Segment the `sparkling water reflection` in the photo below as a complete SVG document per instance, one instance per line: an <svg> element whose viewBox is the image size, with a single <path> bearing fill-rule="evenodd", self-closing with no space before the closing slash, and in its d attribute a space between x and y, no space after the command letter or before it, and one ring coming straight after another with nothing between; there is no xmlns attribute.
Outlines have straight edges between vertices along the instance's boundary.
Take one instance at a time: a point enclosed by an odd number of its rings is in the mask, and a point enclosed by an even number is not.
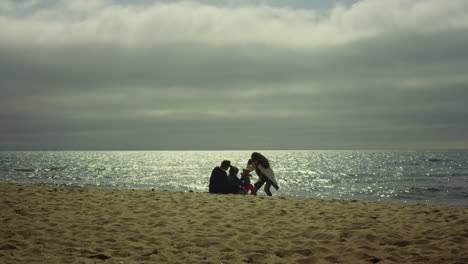
<svg viewBox="0 0 468 264"><path fill-rule="evenodd" d="M262 151L269 158L280 185L280 190L273 195L309 197L329 199L358 199L363 200L438 204L443 205L468 206L468 151ZM252 151L154 151L138 152L126 151L104 152L81 151L77 152L0 152L0 181L70 186L149 189L206 192L210 171L224 159L229 159L237 167L244 167Z"/></svg>

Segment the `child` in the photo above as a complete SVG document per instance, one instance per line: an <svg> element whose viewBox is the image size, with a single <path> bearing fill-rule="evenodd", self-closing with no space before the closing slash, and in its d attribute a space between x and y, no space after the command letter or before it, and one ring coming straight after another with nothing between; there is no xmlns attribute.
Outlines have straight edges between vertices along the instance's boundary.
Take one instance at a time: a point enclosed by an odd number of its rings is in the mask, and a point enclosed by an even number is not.
<svg viewBox="0 0 468 264"><path fill-rule="evenodd" d="M245 189L247 195L248 191L250 191L252 195L257 195L255 188L250 182L250 177L252 177L252 176L249 169L243 169L243 171L241 174L241 180Z"/></svg>
<svg viewBox="0 0 468 264"><path fill-rule="evenodd" d="M227 178L228 188L228 193L237 194L245 194L245 191L243 182L237 177L239 170L237 167L231 166L230 167L229 174Z"/></svg>

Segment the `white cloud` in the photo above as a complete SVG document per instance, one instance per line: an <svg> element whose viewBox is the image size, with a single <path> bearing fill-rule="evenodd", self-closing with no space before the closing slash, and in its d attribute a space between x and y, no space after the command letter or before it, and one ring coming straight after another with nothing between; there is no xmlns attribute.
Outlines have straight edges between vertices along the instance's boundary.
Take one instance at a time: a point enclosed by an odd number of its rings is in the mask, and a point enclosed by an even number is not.
<svg viewBox="0 0 468 264"><path fill-rule="evenodd" d="M1 21L0 34L3 40L14 43L27 40L31 43L47 45L67 45L79 43L105 43L137 48L163 44L196 43L215 45L274 45L307 48L325 45L344 44L397 31L413 31L417 33L450 30L461 28L468 29L468 20L466 14L468 3L462 0L443 1L385 0L365 0L349 7L339 5L329 12L323 11L260 6L221 7L192 2L158 3L143 5L112 5L110 1L64 1L51 6L30 10L31 14L27 16L12 16L15 9L24 9L26 4L7 2L1 10ZM28 8L35 5L29 3Z"/></svg>

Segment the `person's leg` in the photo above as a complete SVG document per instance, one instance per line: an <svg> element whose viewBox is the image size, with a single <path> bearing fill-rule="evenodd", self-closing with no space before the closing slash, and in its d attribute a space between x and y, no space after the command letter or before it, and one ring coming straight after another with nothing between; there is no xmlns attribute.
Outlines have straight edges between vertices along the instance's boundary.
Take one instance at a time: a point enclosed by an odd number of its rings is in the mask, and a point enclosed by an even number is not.
<svg viewBox="0 0 468 264"><path fill-rule="evenodd" d="M265 185L264 192L265 190L265 192L268 196L272 196L272 193L270 191L271 183L269 182L268 181Z"/></svg>
<svg viewBox="0 0 468 264"><path fill-rule="evenodd" d="M256 191L257 191L262 187L265 182L266 181L264 181L260 179L254 184L254 186Z"/></svg>
<svg viewBox="0 0 468 264"><path fill-rule="evenodd" d="M252 195L257 195L256 191L253 185L251 184L249 184L249 185L245 187L247 194L249 190L251 194Z"/></svg>

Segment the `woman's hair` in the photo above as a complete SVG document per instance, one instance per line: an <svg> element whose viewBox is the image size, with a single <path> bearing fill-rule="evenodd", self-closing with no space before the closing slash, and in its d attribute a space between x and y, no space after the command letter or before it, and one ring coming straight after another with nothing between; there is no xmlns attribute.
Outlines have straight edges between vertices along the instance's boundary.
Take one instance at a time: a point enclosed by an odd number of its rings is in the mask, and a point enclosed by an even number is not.
<svg viewBox="0 0 468 264"><path fill-rule="evenodd" d="M268 159L261 154L257 152L253 152L251 156L251 159L254 161L258 161L260 165L262 165L263 168L269 168L270 166Z"/></svg>
<svg viewBox="0 0 468 264"><path fill-rule="evenodd" d="M236 167L232 166L230 166L229 175L233 175L236 176L239 171L240 170Z"/></svg>

